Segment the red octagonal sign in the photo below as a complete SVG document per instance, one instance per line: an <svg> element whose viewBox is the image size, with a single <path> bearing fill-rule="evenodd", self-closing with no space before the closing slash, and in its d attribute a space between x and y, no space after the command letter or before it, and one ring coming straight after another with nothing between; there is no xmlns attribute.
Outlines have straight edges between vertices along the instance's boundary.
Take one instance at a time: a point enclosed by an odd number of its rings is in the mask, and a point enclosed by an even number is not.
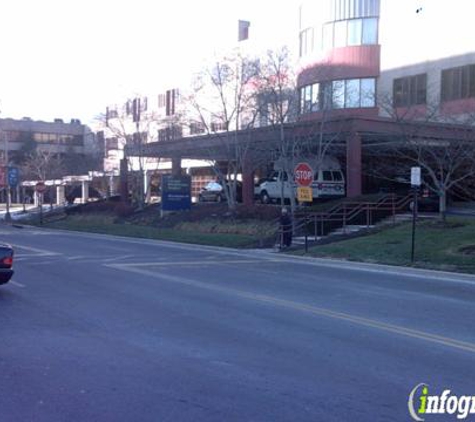
<svg viewBox="0 0 475 422"><path fill-rule="evenodd" d="M310 186L313 180L313 170L311 166L307 163L303 162L298 164L297 164L294 170L294 178L296 183L300 186Z"/></svg>
<svg viewBox="0 0 475 422"><path fill-rule="evenodd" d="M41 182L37 182L36 187L35 185L36 192L40 193L44 193L46 189L46 186L44 182L40 181Z"/></svg>

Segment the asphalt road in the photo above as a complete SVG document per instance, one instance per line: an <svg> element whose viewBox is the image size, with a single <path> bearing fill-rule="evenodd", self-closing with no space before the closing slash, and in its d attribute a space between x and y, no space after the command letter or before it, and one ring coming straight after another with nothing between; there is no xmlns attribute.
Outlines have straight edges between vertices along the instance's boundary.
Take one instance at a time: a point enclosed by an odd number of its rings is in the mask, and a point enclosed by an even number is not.
<svg viewBox="0 0 475 422"><path fill-rule="evenodd" d="M427 383L435 393L447 388L459 395L475 395L475 278L353 264L292 258L264 252L241 252L214 248L35 229L0 226L0 239L16 246L15 275L12 282L0 288L0 422L61 421L410 421L407 404L410 391L421 382Z"/></svg>

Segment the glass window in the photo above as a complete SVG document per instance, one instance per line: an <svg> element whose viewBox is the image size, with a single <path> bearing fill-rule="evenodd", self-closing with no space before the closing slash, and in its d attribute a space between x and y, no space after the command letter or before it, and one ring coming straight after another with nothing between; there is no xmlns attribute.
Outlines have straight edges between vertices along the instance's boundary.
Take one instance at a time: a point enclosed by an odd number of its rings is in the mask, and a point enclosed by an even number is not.
<svg viewBox="0 0 475 422"><path fill-rule="evenodd" d="M312 92L312 88L311 85L305 87L304 106L304 111L307 113L311 111Z"/></svg>
<svg viewBox="0 0 475 422"><path fill-rule="evenodd" d="M360 19L354 19L349 21L348 22L347 46L361 45L362 33L362 22L364 22Z"/></svg>
<svg viewBox="0 0 475 422"><path fill-rule="evenodd" d="M345 97L345 108L356 108L360 107L360 79L354 79L352 80L347 80L345 86L346 84Z"/></svg>
<svg viewBox="0 0 475 422"><path fill-rule="evenodd" d="M281 177L282 181L288 181L288 176L287 172L282 172Z"/></svg>
<svg viewBox="0 0 475 422"><path fill-rule="evenodd" d="M334 46L335 48L342 47L346 46L347 40L347 21L339 21L334 23Z"/></svg>
<svg viewBox="0 0 475 422"><path fill-rule="evenodd" d="M442 71L441 92L442 101L455 100L463 98L475 97L475 65L467 65L465 66L449 69Z"/></svg>
<svg viewBox="0 0 475 422"><path fill-rule="evenodd" d="M400 78L399 79L395 79L393 82L393 102L395 107L399 107L399 106L403 105L403 80L404 79Z"/></svg>
<svg viewBox="0 0 475 422"><path fill-rule="evenodd" d="M332 86L332 108L338 109L339 108L343 108L345 103L345 86L344 81L333 81Z"/></svg>
<svg viewBox="0 0 475 422"><path fill-rule="evenodd" d="M416 96L416 104L426 104L427 86L427 74L420 74L422 75L418 75L414 78L417 80L416 85L417 89Z"/></svg>
<svg viewBox="0 0 475 422"><path fill-rule="evenodd" d="M470 66L466 66L461 69L461 97L466 99L469 95L469 88L470 82L469 83L470 74L469 76Z"/></svg>
<svg viewBox="0 0 475 422"><path fill-rule="evenodd" d="M323 171L322 174L323 177L323 181L333 181L332 172L330 171Z"/></svg>
<svg viewBox="0 0 475 422"><path fill-rule="evenodd" d="M469 65L470 69L469 73L470 77L469 86L469 97L475 97L475 65Z"/></svg>
<svg viewBox="0 0 475 422"><path fill-rule="evenodd" d="M378 22L377 18L368 18L364 19L362 31L362 44L364 45L377 44L378 40Z"/></svg>
<svg viewBox="0 0 475 422"><path fill-rule="evenodd" d="M319 89L319 84L317 83L312 85L312 92L311 107L311 111L314 112L319 110L319 94L320 96Z"/></svg>
<svg viewBox="0 0 475 422"><path fill-rule="evenodd" d="M376 99L376 86L374 78L366 78L361 80L361 107L375 107Z"/></svg>
<svg viewBox="0 0 475 422"><path fill-rule="evenodd" d="M343 179L342 173L339 171L334 171L332 172L333 176L333 180L336 181L342 181Z"/></svg>
<svg viewBox="0 0 475 422"><path fill-rule="evenodd" d="M332 82L326 82L321 84L320 94L320 108L323 109L331 109L332 107L332 97L333 99L332 86L333 86Z"/></svg>
<svg viewBox="0 0 475 422"><path fill-rule="evenodd" d="M333 48L333 31L334 25L333 23L329 23L323 26L323 48L324 50L328 50Z"/></svg>

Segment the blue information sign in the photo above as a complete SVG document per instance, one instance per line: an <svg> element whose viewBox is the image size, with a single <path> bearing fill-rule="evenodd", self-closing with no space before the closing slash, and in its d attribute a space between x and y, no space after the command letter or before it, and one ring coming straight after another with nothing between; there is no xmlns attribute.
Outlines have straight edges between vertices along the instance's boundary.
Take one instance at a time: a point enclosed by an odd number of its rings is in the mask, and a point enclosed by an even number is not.
<svg viewBox="0 0 475 422"><path fill-rule="evenodd" d="M9 167L8 170L8 182L10 187L15 187L17 186L19 182L20 176L19 168L17 167Z"/></svg>
<svg viewBox="0 0 475 422"><path fill-rule="evenodd" d="M164 175L162 178L162 211L168 211L191 210L191 176L185 175L176 176L170 175Z"/></svg>

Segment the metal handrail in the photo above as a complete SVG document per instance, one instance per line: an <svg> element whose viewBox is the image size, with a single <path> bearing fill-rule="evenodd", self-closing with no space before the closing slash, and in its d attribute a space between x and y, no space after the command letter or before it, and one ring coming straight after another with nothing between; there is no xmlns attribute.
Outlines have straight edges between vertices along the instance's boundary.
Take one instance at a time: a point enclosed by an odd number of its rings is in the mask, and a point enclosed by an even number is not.
<svg viewBox="0 0 475 422"><path fill-rule="evenodd" d="M389 211L395 219L395 214L409 204L412 199L410 195L401 198L397 200L396 194L389 194L384 196L375 202L347 202L339 204L333 207L329 211L323 212L309 213L299 217L307 222L311 219L314 219L315 233L315 240L318 236L318 228L317 224L320 223L322 235L324 231L323 227L325 222L336 222L341 223L344 228L353 220L360 216L362 213L366 213L366 224L369 228L374 219L374 212L379 211Z"/></svg>

